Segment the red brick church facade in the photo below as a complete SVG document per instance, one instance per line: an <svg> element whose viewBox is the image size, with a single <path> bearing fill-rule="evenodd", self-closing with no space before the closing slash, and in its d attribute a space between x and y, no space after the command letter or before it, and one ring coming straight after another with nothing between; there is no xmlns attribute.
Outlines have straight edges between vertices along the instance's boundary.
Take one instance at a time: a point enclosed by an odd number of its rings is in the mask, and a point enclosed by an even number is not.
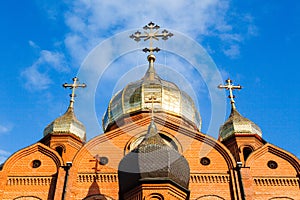
<svg viewBox="0 0 300 200"><path fill-rule="evenodd" d="M70 105L65 114L56 119L45 128L43 137L40 141L17 152L7 159L0 169L0 199L28 200L39 199L109 199L142 200L154 199L229 200L257 199L266 200L299 200L300 162L298 158L286 151L263 140L260 128L251 121L240 114L233 104L230 116L220 129L219 138L215 139L199 131L201 120L192 100L185 92L180 90L176 85L160 78L154 69L155 58L151 53L148 57L149 68L144 77L137 82L131 83L113 97L103 120L104 133L86 142L84 125L75 117L72 98Z"/></svg>

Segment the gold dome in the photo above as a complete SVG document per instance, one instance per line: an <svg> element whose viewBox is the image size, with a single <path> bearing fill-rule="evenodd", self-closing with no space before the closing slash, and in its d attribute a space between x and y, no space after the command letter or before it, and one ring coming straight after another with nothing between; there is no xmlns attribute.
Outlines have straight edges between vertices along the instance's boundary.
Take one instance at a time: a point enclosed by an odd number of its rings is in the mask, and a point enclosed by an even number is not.
<svg viewBox="0 0 300 200"><path fill-rule="evenodd" d="M201 128L201 120L200 115L191 97L185 92L179 89L179 87L175 84L161 79L156 73L153 65L155 58L152 54L148 56L149 63L149 67L143 78L135 82L130 83L122 90L112 97L106 112L103 118L103 128L105 132L109 126L113 124L118 120L127 116L129 116L137 112L144 111L149 112L153 106L155 112L163 112L171 114L175 116L180 117L199 129Z"/></svg>
<svg viewBox="0 0 300 200"><path fill-rule="evenodd" d="M73 107L68 107L67 111L61 116L56 119L47 126L44 130L44 136L48 135L49 134L59 135L62 134L70 134L70 133L78 137L83 141L87 140L86 139L86 131L85 127L76 117L74 113Z"/></svg>
<svg viewBox="0 0 300 200"><path fill-rule="evenodd" d="M262 132L261 130L255 123L248 119L244 117L237 111L235 107L234 106L231 110L231 113L228 119L220 128L219 134L221 139L221 141L225 140L236 134L243 135L256 134L261 137L262 137Z"/></svg>

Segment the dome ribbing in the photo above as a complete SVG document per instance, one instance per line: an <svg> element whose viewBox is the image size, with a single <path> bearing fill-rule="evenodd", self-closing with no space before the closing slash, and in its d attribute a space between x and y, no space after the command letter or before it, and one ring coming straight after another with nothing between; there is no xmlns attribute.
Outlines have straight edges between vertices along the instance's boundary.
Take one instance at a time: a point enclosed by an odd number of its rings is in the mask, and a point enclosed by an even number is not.
<svg viewBox="0 0 300 200"><path fill-rule="evenodd" d="M153 104L155 112L163 112L168 113L183 119L197 129L201 129L201 117L191 97L185 92L179 89L177 85L171 82L166 81L160 78L155 71L153 64L150 59L152 58L154 63L154 56L150 58L148 55L149 67L143 78L135 82L130 83L122 90L112 97L106 112L103 117L103 128L105 132L109 127L117 121L124 118L139 112L148 112L151 110L152 102L148 99L155 97Z"/></svg>

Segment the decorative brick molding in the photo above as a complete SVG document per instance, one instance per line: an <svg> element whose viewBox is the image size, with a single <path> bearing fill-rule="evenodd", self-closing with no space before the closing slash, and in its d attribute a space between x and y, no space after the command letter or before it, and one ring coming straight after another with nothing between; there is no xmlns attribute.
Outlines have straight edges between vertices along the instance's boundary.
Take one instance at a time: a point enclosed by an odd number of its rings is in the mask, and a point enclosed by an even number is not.
<svg viewBox="0 0 300 200"><path fill-rule="evenodd" d="M102 182L107 183L118 182L118 179L117 174L98 174L92 173L88 173L86 174L78 174L77 177L77 182Z"/></svg>
<svg viewBox="0 0 300 200"><path fill-rule="evenodd" d="M190 182L193 183L228 183L230 182L230 178L228 174L191 174L190 178Z"/></svg>
<svg viewBox="0 0 300 200"><path fill-rule="evenodd" d="M297 178L269 178L257 177L253 179L255 184L258 186L298 186L299 188L299 179Z"/></svg>
<svg viewBox="0 0 300 200"><path fill-rule="evenodd" d="M56 177L46 176L44 177L8 177L7 181L7 185L9 186L22 185L39 185L37 186L46 185L52 185L50 184L54 182L52 181L56 181Z"/></svg>

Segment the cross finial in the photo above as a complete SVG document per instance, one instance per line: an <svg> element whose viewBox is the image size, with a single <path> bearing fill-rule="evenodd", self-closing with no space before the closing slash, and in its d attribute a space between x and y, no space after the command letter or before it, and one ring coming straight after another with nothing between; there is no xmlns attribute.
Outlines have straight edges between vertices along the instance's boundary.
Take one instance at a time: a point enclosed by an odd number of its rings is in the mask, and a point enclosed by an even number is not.
<svg viewBox="0 0 300 200"><path fill-rule="evenodd" d="M72 108L73 108L74 103L76 95L75 92L76 88L80 87L85 88L86 86L86 84L82 83L84 84L80 84L78 81L80 80L76 77L75 77L71 80L73 80L73 83L71 84L66 83L62 85L64 88L68 88L72 89L72 93L70 94L71 100L70 98L70 103L69 107Z"/></svg>
<svg viewBox="0 0 300 200"><path fill-rule="evenodd" d="M151 117L153 120L154 114L154 102L156 99L157 98L153 95L151 95L150 99L149 97L149 101L151 101L152 106L151 113Z"/></svg>
<svg viewBox="0 0 300 200"><path fill-rule="evenodd" d="M233 94L233 90L238 89L238 90L243 88L241 87L243 86L238 85L236 86L232 84L232 80L229 78L226 80L227 84L225 85L220 84L218 87L218 88L223 89L229 90L229 94L228 98L230 98L232 107L233 109L237 108L235 106L235 102L234 100L235 96Z"/></svg>
<svg viewBox="0 0 300 200"><path fill-rule="evenodd" d="M157 47L154 48L153 45L153 39L158 41L160 37L161 38L164 40L167 40L168 38L173 36L174 35L170 32L164 29L162 32L159 32L159 28L161 27L152 22L151 22L142 28L145 30L143 34L139 31L135 32L134 34L130 35L130 39L131 38L138 42L142 39L145 41L149 40L150 44L150 47L148 48L144 48L143 50L145 53L150 52L150 56L151 54L152 56L153 52L157 52L161 50Z"/></svg>

